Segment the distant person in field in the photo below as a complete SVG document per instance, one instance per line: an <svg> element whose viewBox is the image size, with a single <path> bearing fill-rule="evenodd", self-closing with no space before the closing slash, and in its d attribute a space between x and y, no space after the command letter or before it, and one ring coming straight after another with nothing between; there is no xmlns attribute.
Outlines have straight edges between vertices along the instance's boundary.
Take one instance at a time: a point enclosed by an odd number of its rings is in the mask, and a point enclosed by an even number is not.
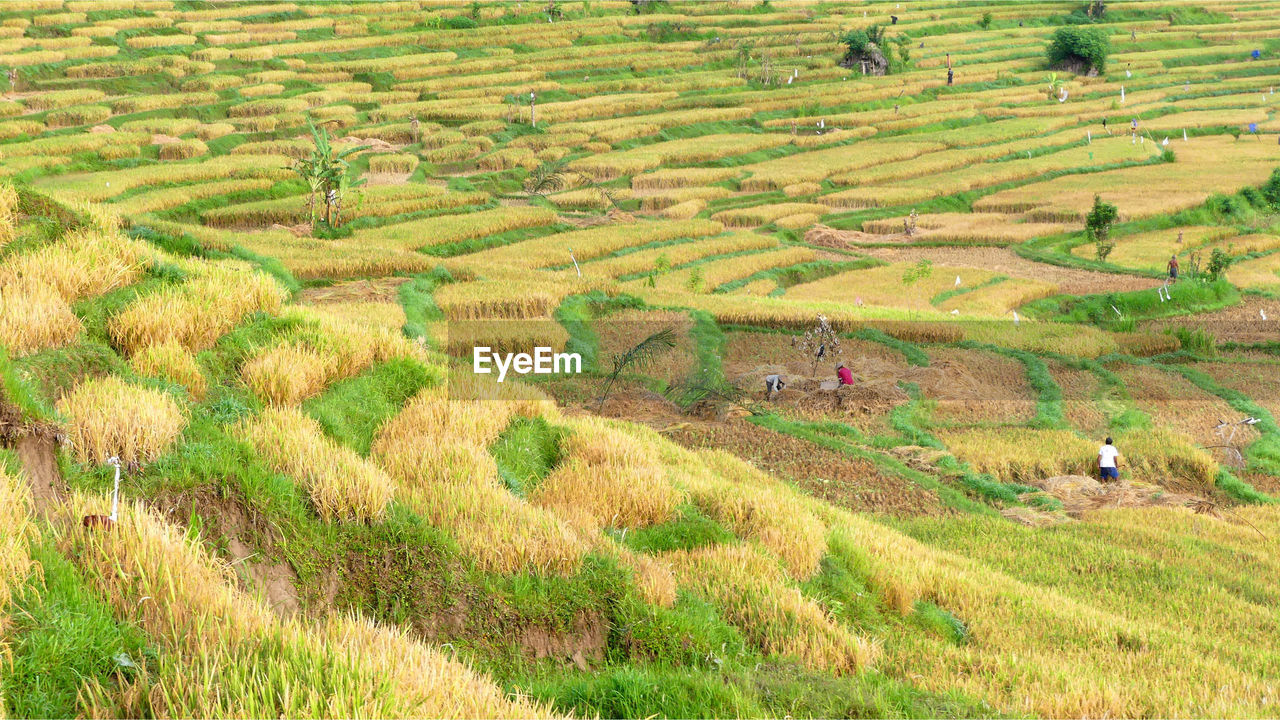
<svg viewBox="0 0 1280 720"><path fill-rule="evenodd" d="M947 85L949 86L953 85L954 75L954 71L952 68L948 68L947 73Z"/></svg>
<svg viewBox="0 0 1280 720"><path fill-rule="evenodd" d="M840 364L837 368L837 373L840 385L853 385L853 378L850 370L844 364Z"/></svg>
<svg viewBox="0 0 1280 720"><path fill-rule="evenodd" d="M772 374L765 377L766 395L767 398L771 398L773 394L785 388L786 384L781 375L777 374Z"/></svg>
<svg viewBox="0 0 1280 720"><path fill-rule="evenodd" d="M1118 469L1118 465L1120 453L1114 445L1112 437L1107 437L1104 445L1100 448L1098 456L1098 465L1100 477L1104 480L1118 480L1119 476Z"/></svg>
<svg viewBox="0 0 1280 720"><path fill-rule="evenodd" d="M1169 278L1176 281L1178 279L1179 269L1179 263L1176 255L1172 255L1168 263L1168 272Z"/></svg>

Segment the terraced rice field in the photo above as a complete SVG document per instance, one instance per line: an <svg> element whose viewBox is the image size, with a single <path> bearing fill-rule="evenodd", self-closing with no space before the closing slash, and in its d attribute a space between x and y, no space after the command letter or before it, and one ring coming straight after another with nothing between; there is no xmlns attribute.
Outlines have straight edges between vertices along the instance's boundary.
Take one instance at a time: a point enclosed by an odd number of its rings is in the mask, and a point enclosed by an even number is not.
<svg viewBox="0 0 1280 720"><path fill-rule="evenodd" d="M18 0L0 4L0 519L0 717L1070 717L1275 716L1280 666L1273 653L1280 495L1280 98L1280 4L1274 0L1065 2L732 0L368 1ZM581 360L550 372L481 373L477 357L540 347ZM1090 35L1108 56L1054 65L1046 52L1059 33ZM1120 478L1096 481L1099 447L1109 435L1120 450ZM1115 210L1102 235L1085 228L1107 202Z"/></svg>

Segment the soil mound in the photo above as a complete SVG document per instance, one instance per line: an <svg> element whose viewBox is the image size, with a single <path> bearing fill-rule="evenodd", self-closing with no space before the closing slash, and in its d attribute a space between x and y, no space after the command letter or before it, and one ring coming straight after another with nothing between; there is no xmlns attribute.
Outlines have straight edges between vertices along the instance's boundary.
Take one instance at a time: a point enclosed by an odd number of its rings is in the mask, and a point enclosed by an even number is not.
<svg viewBox="0 0 1280 720"><path fill-rule="evenodd" d="M822 224L816 224L805 233L804 240L808 244L839 249L846 249L862 243L871 243L894 242L905 236L899 235L881 235L857 231L838 230Z"/></svg>
<svg viewBox="0 0 1280 720"><path fill-rule="evenodd" d="M303 223L295 225L287 225L276 223L271 225L271 230L283 230L291 233L296 237L304 237L310 235L312 229L310 223Z"/></svg>
<svg viewBox="0 0 1280 720"><path fill-rule="evenodd" d="M1160 486L1137 482L1125 481L1104 484L1091 477L1075 475L1053 477L1031 483L1061 501L1065 513L1071 517L1078 518L1091 511L1108 508L1149 507L1191 507L1202 501L1198 496L1169 492Z"/></svg>

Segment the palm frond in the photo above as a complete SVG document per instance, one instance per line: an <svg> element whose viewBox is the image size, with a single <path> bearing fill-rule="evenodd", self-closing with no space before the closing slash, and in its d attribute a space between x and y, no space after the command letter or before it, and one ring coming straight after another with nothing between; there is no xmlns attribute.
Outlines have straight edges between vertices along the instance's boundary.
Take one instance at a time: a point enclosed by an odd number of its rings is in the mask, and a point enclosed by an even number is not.
<svg viewBox="0 0 1280 720"><path fill-rule="evenodd" d="M608 375L604 390L598 403L602 407L613 386L622 373L629 368L642 369L650 365L663 353L675 347L677 337L673 328L667 327L649 336L636 345L612 358L613 369Z"/></svg>
<svg viewBox="0 0 1280 720"><path fill-rule="evenodd" d="M541 196L558 191L564 188L566 182L563 173L563 163L543 163L534 169L527 178L525 184L525 190L527 194Z"/></svg>

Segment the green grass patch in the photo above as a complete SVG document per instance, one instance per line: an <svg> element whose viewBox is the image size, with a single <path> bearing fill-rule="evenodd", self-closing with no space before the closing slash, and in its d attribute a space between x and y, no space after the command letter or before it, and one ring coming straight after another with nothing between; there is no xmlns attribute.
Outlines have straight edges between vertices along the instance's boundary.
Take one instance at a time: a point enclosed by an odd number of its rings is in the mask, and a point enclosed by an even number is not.
<svg viewBox="0 0 1280 720"><path fill-rule="evenodd" d="M1169 286L1170 301L1161 302L1156 289L1080 296L1059 295L1035 301L1023 307L1024 314L1030 318L1104 326L1110 326L1125 319L1140 320L1170 317L1218 310L1238 303L1241 298L1240 292L1223 278L1213 282L1190 280L1180 281Z"/></svg>
<svg viewBox="0 0 1280 720"><path fill-rule="evenodd" d="M489 448L501 477L512 492L522 496L526 495L558 465L562 458L562 443L567 434L567 430L549 424L542 417L534 418L518 417L512 421Z"/></svg>
<svg viewBox="0 0 1280 720"><path fill-rule="evenodd" d="M737 538L727 529L692 505L685 504L678 507L672 519L660 524L614 534L627 546L636 552L657 553L680 550L690 550L710 546L737 542Z"/></svg>
<svg viewBox="0 0 1280 720"><path fill-rule="evenodd" d="M31 546L32 559L40 566L41 572L33 574L17 592L9 616L13 623L8 633L12 657L0 684L9 711L13 717L47 718L80 716L85 712L78 699L84 683L94 680L109 689L116 686L117 673L128 681L136 674L136 666L155 663L155 652L141 628L116 622L112 609L86 584L74 566L47 541Z"/></svg>
<svg viewBox="0 0 1280 720"><path fill-rule="evenodd" d="M375 435L384 422L400 412L405 402L421 390L444 381L442 371L410 358L396 358L387 362L375 365L355 376L333 384L322 394L303 403L303 410L317 421L329 436L362 455L367 455Z"/></svg>

